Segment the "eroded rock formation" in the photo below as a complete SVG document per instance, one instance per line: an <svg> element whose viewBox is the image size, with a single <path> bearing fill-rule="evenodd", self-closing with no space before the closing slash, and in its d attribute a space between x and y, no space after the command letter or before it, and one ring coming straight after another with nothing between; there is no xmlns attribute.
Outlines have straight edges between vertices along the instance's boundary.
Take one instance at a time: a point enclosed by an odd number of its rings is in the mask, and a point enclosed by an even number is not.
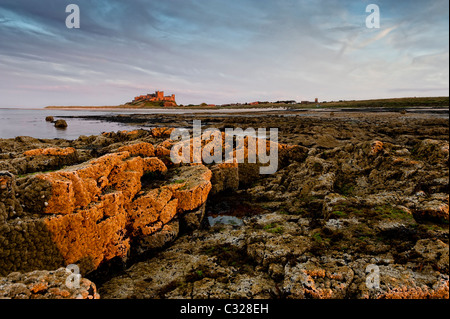
<svg viewBox="0 0 450 319"><path fill-rule="evenodd" d="M101 147L98 153L107 153L71 167L64 165L79 162L77 149L73 147L51 147L26 150L22 156L2 163L5 167L19 159L28 163L19 171L26 174L17 176L7 170L1 174L2 218L0 233L2 245L0 271L4 276L13 271L30 271L36 269L50 269L75 263L80 264L83 273L95 270L100 265L116 257L126 259L132 246L136 251L145 252L148 246L152 249L165 244L155 245L150 238L158 232L171 232L175 238L179 228L177 216L187 216L191 212L201 217L194 221L189 218L184 219L185 225L200 224L204 213L204 205L212 188L211 179L216 182L215 193L225 189L238 189L240 175L245 168L240 173L237 164L217 164L212 166L212 170L201 164L183 165L174 165L170 161L170 148L173 144L166 139L173 130L165 128L158 128L146 133L135 131L102 134L108 143L105 148L105 141L94 139ZM35 161L37 167L54 168L58 166L64 168L42 173L34 173L38 168L28 164ZM136 137L143 137L164 139L157 146ZM81 136L79 140L87 140Z"/></svg>
<svg viewBox="0 0 450 319"><path fill-rule="evenodd" d="M166 128L105 133L99 136L82 136L75 141L41 140L24 137L2 141L0 163L0 270L2 276L16 271L51 270L71 264L79 265L84 275L114 260L122 260L164 247L176 239L184 229L192 232L177 239L174 245L158 253L156 258L136 263L123 274L101 285L100 294L108 298L377 298L448 298L448 140L431 136L447 130L446 125L432 122L419 138L411 138L417 133L380 125L379 132L353 137L359 128L346 124L314 123L298 144L296 133L283 139L300 145L277 144L279 155L279 171L262 179L258 171L260 163L243 163L176 165L171 161L170 152L175 142L169 139L172 129ZM234 201L250 201L251 205L240 212L240 225L219 225L199 230L211 199L220 202L222 194L234 194ZM381 288L374 290L366 286L366 267L371 264L380 266ZM22 274L15 282L4 278L5 287L15 284L26 290L21 284L30 274ZM9 292L4 296L12 297L21 295ZM21 296L33 297L33 293L25 292Z"/></svg>

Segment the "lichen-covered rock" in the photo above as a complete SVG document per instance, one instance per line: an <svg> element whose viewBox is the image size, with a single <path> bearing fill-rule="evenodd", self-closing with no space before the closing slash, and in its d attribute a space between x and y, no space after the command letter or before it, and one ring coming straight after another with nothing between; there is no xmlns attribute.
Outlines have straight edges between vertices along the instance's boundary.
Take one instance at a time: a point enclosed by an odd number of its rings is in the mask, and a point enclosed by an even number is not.
<svg viewBox="0 0 450 319"><path fill-rule="evenodd" d="M0 171L0 224L5 223L7 219L19 216L22 214L22 207L16 197L17 190L15 176L7 171Z"/></svg>
<svg viewBox="0 0 450 319"><path fill-rule="evenodd" d="M173 176L178 175L185 180L182 186L178 182L148 186L143 190L142 180L148 183L154 179L167 173L167 166L157 157L146 157L155 155L153 144L143 143L125 145L120 152L110 153L82 164L47 173L43 173L22 177L17 188L14 183L14 175L5 173L1 177L1 194L9 194L1 202L1 220L4 226L0 227L0 240L3 244L0 253L0 273L5 274L11 271L50 268L78 263L83 273L94 270L103 263L117 257L125 260L130 252L130 246L133 242L140 247L134 251L143 251L157 246L155 242L167 242L174 239L178 233L178 227L168 226L179 212L190 211L204 204L211 188L211 172L203 165L179 168ZM75 153L74 149L47 148L30 150L24 154L28 157L52 156L61 157ZM22 216L21 220L8 220L16 214ZM46 256L39 256L39 252L45 252ZM22 214L22 206L25 210Z"/></svg>
<svg viewBox="0 0 450 319"><path fill-rule="evenodd" d="M2 243L0 267L1 274L6 274L12 271L39 269L49 269L70 264L78 264L83 274L95 270L102 264L116 257L125 260L130 253L131 244L137 245L133 251L141 253L160 246L174 239L178 233L178 225L177 214L194 210L204 204L211 188L211 172L203 165L180 167L170 173L173 182L158 183L157 177L168 173L168 169L161 159L153 155L158 155L151 143L140 142L125 145L113 152L77 165L50 172L25 176L20 178L18 187L14 185L15 178L13 174L6 173L2 175L0 187L3 195L9 194L1 202L1 216L0 239ZM49 157L62 158L76 153L75 148L45 148L26 151L24 155L28 158ZM129 135L122 132L117 138ZM10 219L16 215L23 219ZM45 251L45 257L39 254ZM183 179L182 185L178 179Z"/></svg>
<svg viewBox="0 0 450 319"><path fill-rule="evenodd" d="M156 157L145 157L147 158L143 158L143 168L144 174L151 173L157 173L157 172L162 174L166 173L168 169L167 168L163 161Z"/></svg>
<svg viewBox="0 0 450 319"><path fill-rule="evenodd" d="M125 237L125 231L127 217L123 205L124 196L120 193L114 194L106 194L95 204L91 204L89 208L77 210L76 213L59 216L54 216L44 220L46 226L52 237L53 242L64 259L65 264L71 264L83 261L83 272L93 271L99 266L101 262L117 257L125 257L129 249L129 238Z"/></svg>
<svg viewBox="0 0 450 319"><path fill-rule="evenodd" d="M131 224L131 228L136 236L147 236L161 229L163 225L163 219L166 224L168 222L167 215L171 216L170 221L176 213L176 211L178 200L175 200L169 203L173 196L173 192L167 188L159 188L155 189L152 189L141 196L137 197L134 201L126 205L126 210ZM160 220L163 210L167 216L161 220Z"/></svg>
<svg viewBox="0 0 450 319"><path fill-rule="evenodd" d="M153 128L151 131L152 135L155 137L170 137L171 134L174 130L174 128L160 127L156 128Z"/></svg>
<svg viewBox="0 0 450 319"><path fill-rule="evenodd" d="M411 287L403 286L390 289L386 292L377 297L380 299L415 299L413 300L422 299L449 299L449 280L443 280L436 283L430 289L428 286L424 285L420 287Z"/></svg>
<svg viewBox="0 0 450 319"><path fill-rule="evenodd" d="M70 282L69 276L74 276L71 271L63 267L53 271L40 270L27 273L14 272L5 277L0 278L0 298L3 299L101 299L95 284L87 279L81 277L74 283Z"/></svg>
<svg viewBox="0 0 450 319"><path fill-rule="evenodd" d="M379 154L379 153L383 151L384 147L384 146L383 142L379 141L374 141L372 144L370 154L371 156L375 156Z"/></svg>
<svg viewBox="0 0 450 319"><path fill-rule="evenodd" d="M187 211L191 211L201 206L206 200L212 187L210 180L211 180L212 174L208 168L202 165L195 165L189 166L180 167L176 175L171 179L175 182L165 186L173 190L174 198L178 199L178 211L182 212Z"/></svg>
<svg viewBox="0 0 450 319"><path fill-rule="evenodd" d="M44 148L32 149L21 153L15 156L9 161L0 162L0 166L10 171L16 175L24 175L37 172L55 170L64 166L77 164L83 156L80 156L77 150L71 147L65 148L49 147L51 148Z"/></svg>
<svg viewBox="0 0 450 319"><path fill-rule="evenodd" d="M324 269L310 262L299 264L292 267L287 264L285 271L285 279L283 283L283 290L290 298L301 299L343 299L347 294L351 283L354 277L354 273L350 267L344 266Z"/></svg>
<svg viewBox="0 0 450 319"><path fill-rule="evenodd" d="M133 144L123 146L118 149L118 152L122 152L126 151L130 153L131 155L135 156L150 157L154 157L155 155L155 149L153 145L149 143L143 142L139 143Z"/></svg>
<svg viewBox="0 0 450 319"><path fill-rule="evenodd" d="M75 149L71 147L69 148L63 148L65 149L57 148L36 149L24 152L25 157L26 156L37 156L41 155L46 156L67 156L76 153L76 149Z"/></svg>

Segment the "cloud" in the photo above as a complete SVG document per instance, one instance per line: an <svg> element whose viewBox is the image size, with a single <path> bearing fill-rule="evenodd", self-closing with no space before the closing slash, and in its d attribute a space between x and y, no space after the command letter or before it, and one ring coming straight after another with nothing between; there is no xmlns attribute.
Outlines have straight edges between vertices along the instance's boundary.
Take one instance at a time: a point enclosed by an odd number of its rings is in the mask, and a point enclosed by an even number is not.
<svg viewBox="0 0 450 319"><path fill-rule="evenodd" d="M3 0L0 6L0 73L8 81L2 81L0 106L25 106L31 101L41 106L52 104L116 104L126 102L136 95L158 89L177 94L178 101L184 104L204 102L216 103L243 102L250 100L309 99L373 98L400 93L396 88L442 88L448 87L448 43L448 1L427 1L411 0L407 5L401 1L378 0L382 16L382 29L374 30L365 28L366 6L369 1L284 0L280 1L236 0L177 0L157 1L77 0L81 11L81 28L69 30L65 26L65 2L46 0L35 2L20 0ZM19 105L16 98L19 93L25 102ZM35 93L42 87L42 94Z"/></svg>
<svg viewBox="0 0 450 319"><path fill-rule="evenodd" d="M360 49L363 48L371 44L384 38L390 34L393 31L399 27L396 25L391 27L390 27L383 30L378 33L373 37L365 41L361 44L356 47Z"/></svg>

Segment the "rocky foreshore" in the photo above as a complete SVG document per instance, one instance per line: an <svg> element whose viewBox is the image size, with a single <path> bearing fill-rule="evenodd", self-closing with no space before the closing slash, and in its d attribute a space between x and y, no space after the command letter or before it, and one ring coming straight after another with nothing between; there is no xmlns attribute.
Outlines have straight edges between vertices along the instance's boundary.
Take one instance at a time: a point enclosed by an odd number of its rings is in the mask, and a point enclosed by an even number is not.
<svg viewBox="0 0 450 319"><path fill-rule="evenodd" d="M257 168L263 164L173 164L169 153L175 142L169 138L174 126L188 126L190 116L159 116L139 115L139 123L162 127L107 133L97 136L81 136L75 140L46 140L24 137L0 140L0 276L0 297L9 298L360 298L449 298L448 211L449 190L448 157L448 119L421 117L352 114L347 116L332 113L311 117L293 114L289 116L198 116L206 126L222 129L229 127L279 128L279 167L275 175L259 175ZM64 268L76 264L84 278L76 289L68 287L64 278L73 274ZM366 282L374 266L379 274L379 285L371 286ZM132 122L137 117L123 115L116 120Z"/></svg>

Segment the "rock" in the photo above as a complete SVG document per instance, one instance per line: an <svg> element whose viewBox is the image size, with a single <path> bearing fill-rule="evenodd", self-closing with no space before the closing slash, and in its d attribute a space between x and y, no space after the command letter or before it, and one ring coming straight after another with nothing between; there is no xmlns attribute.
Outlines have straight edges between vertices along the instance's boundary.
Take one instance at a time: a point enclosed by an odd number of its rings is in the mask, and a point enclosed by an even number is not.
<svg viewBox="0 0 450 319"><path fill-rule="evenodd" d="M324 197L323 204L323 209L322 209L324 216L329 217L333 211L335 211L336 207L342 206L348 204L348 199L344 197L341 195L335 193L331 193Z"/></svg>
<svg viewBox="0 0 450 319"><path fill-rule="evenodd" d="M97 293L97 289L95 284L89 280L84 278L79 277L79 281L72 282L70 276L74 276L71 271L63 267L53 271L48 271L42 270L25 273L14 272L5 277L0 278L0 298L3 299L100 299L100 295Z"/></svg>
<svg viewBox="0 0 450 319"><path fill-rule="evenodd" d="M14 139L14 140L21 143L29 145L30 144L38 144L39 142L39 140L35 138L27 136L19 136Z"/></svg>
<svg viewBox="0 0 450 319"><path fill-rule="evenodd" d="M45 119L45 121L50 122L54 122L54 117L52 116L47 116Z"/></svg>
<svg viewBox="0 0 450 319"><path fill-rule="evenodd" d="M16 180L14 175L7 171L0 171L0 226L5 223L8 219L21 216L23 212L22 207L16 195L17 191Z"/></svg>
<svg viewBox="0 0 450 319"><path fill-rule="evenodd" d="M449 205L448 201L449 199L448 195L444 195L439 198L432 198L426 199L417 204L412 210L413 215L416 220L421 221L426 220L430 220L440 222L449 221Z"/></svg>
<svg viewBox="0 0 450 319"><path fill-rule="evenodd" d="M312 262L304 263L298 264L292 267L287 265L285 269L285 279L283 283L283 291L290 298L334 299L343 299L347 294L355 274L349 266L334 267L330 269L324 269Z"/></svg>
<svg viewBox="0 0 450 319"><path fill-rule="evenodd" d="M442 272L447 273L449 268L449 246L440 240L428 239L423 239L418 241L414 247L414 250L424 258L428 262L435 264L438 269Z"/></svg>
<svg viewBox="0 0 450 319"><path fill-rule="evenodd" d="M150 157L146 158L143 158L144 163L144 167L143 168L144 174L153 173L159 173L163 174L167 172L167 168L165 164L159 158L155 157Z"/></svg>
<svg viewBox="0 0 450 319"><path fill-rule="evenodd" d="M133 250L134 248L138 254L141 254L163 248L165 246L170 243L178 236L179 232L179 220L171 220L168 224L164 225L159 231L155 232L148 236L140 236L137 241L133 246Z"/></svg>
<svg viewBox="0 0 450 319"><path fill-rule="evenodd" d="M104 146L108 145L113 141L110 138L106 137L103 135L98 135L100 136L96 136L94 140L92 141L92 145L97 146Z"/></svg>
<svg viewBox="0 0 450 319"><path fill-rule="evenodd" d="M211 180L212 186L211 194L216 194L227 190L232 191L236 191L239 186L239 167L238 163L223 163L219 164L216 164L211 167L212 176Z"/></svg>
<svg viewBox="0 0 450 319"><path fill-rule="evenodd" d="M190 231L200 228L202 222L205 215L205 212L206 202L205 202L198 208L192 211L186 212L185 212L180 216L181 226L184 229Z"/></svg>
<svg viewBox="0 0 450 319"><path fill-rule="evenodd" d="M105 133L99 136L81 137L74 141L36 139L24 137L0 141L0 166L5 172L0 174L0 274L6 275L12 272L40 269L56 269L71 263L78 264L82 273L102 271L117 261L127 267L99 288L106 298L409 298L445 298L448 294L448 174L446 150L448 143L448 122L439 120L410 118L407 125L379 114L372 118L360 113L347 117L337 111L334 118L285 116L235 116L231 119L211 117L207 126L234 126L250 127L262 124L279 128L279 168L274 174L263 176L259 173L260 163L176 165L170 161L170 151L176 142L169 139L170 129L124 131ZM380 267L380 289L367 288L367 265ZM216 216L238 220L236 224L202 223L202 219ZM174 117L149 115L152 125L172 122ZM27 297L27 284L21 282L14 289ZM119 120L146 120L144 115L123 117ZM145 260L134 264L139 254L149 253ZM231 205L227 201L241 203L231 210L220 209ZM176 116L177 124L186 117ZM221 206L211 201L223 201Z"/></svg>
<svg viewBox="0 0 450 319"><path fill-rule="evenodd" d="M425 139L419 143L416 147L413 152L415 156L421 159L426 159L427 162L431 164L439 164L448 165L449 155L449 142L430 139Z"/></svg>
<svg viewBox="0 0 450 319"><path fill-rule="evenodd" d="M307 158L309 149L305 147L298 145L287 145L281 144L281 148L279 152L279 164L282 168L288 165L293 162L302 162Z"/></svg>
<svg viewBox="0 0 450 319"><path fill-rule="evenodd" d="M170 137L171 134L174 130L174 128L160 127L156 128L153 128L151 131L152 135L155 137Z"/></svg>
<svg viewBox="0 0 450 319"><path fill-rule="evenodd" d="M68 126L67 122L65 120L59 119L61 120L58 120L54 122L54 126L57 128L67 128Z"/></svg>
<svg viewBox="0 0 450 319"><path fill-rule="evenodd" d="M157 189L152 189L140 196L139 196L133 201L126 205L126 209L130 223L130 227L133 231L133 235L147 236L159 230L163 227L163 221L160 220L161 215L164 209L165 214L170 214L172 218L176 213L178 201L176 199L169 203L173 197L173 192L167 188L161 188ZM163 220L165 221L167 224L167 220Z"/></svg>
<svg viewBox="0 0 450 319"><path fill-rule="evenodd" d="M382 152L384 148L384 146L383 142L379 141L375 141L373 142L371 147L372 147L370 152L370 156L375 156Z"/></svg>
<svg viewBox="0 0 450 319"><path fill-rule="evenodd" d="M174 197L179 200L178 207L179 212L191 211L201 206L206 200L212 187L210 180L211 180L212 174L208 168L202 165L194 165L192 166L186 166L178 168L176 175L171 178L172 182L165 186L173 191Z"/></svg>
<svg viewBox="0 0 450 319"><path fill-rule="evenodd" d="M19 189L13 191L12 174L5 175L4 190L10 189L12 209L8 212L2 209L2 224L11 225L18 231L0 231L0 236L7 244L2 245L0 271L3 275L12 271L45 267L51 268L80 262L80 270L85 273L95 270L102 264L116 257L125 260L130 252L130 242L137 244L133 252L141 253L145 251L158 248L174 239L178 233L178 220L171 223L178 213L193 211L203 206L211 189L211 171L202 165L187 166L174 169L168 178L171 182L152 186L142 191L142 182L167 173L168 169L158 157L141 157L136 155L153 155L153 145L146 143L127 145L128 151L107 154L79 165L68 167L62 170L29 176L22 180ZM26 151L25 156L32 158L51 156L62 158L75 154L75 148L48 148ZM21 209L14 209L14 205L25 207L27 212L23 222L7 221L11 213L21 213ZM46 256L39 256L39 251L46 251ZM32 219L28 217L31 213L39 216ZM203 217L203 213L198 216L198 224ZM15 258L16 254L21 254L21 258ZM16 191L20 196L15 198Z"/></svg>
<svg viewBox="0 0 450 319"><path fill-rule="evenodd" d="M23 152L24 156L41 156L39 155L48 156L67 156L76 153L76 151L74 148L70 147L71 148L63 148L65 149L57 148L36 149Z"/></svg>
<svg viewBox="0 0 450 319"><path fill-rule="evenodd" d="M139 143L137 143L123 146L121 147L116 151L121 152L128 151L131 155L135 156L150 157L154 157L155 155L155 149L153 145L149 143L143 142Z"/></svg>

